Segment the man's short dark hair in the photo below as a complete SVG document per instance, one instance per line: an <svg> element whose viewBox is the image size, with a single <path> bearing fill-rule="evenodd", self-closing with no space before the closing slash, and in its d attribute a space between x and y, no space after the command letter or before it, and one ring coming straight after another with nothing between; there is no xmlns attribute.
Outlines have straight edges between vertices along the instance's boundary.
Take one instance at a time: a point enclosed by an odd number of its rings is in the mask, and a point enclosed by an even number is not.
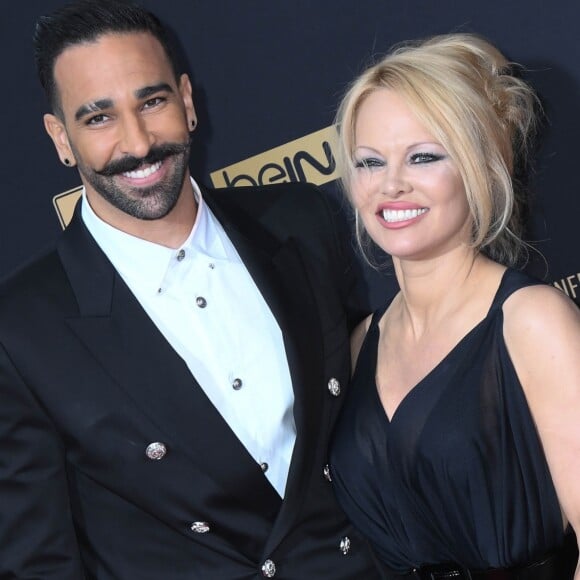
<svg viewBox="0 0 580 580"><path fill-rule="evenodd" d="M53 112L62 118L63 114L54 76L54 65L56 60L63 51L72 46L95 41L102 35L113 33L149 33L159 41L167 55L177 80L180 73L177 57L167 30L155 15L134 3L122 0L78 0L60 8L48 15L40 17L37 22L33 38L37 72Z"/></svg>

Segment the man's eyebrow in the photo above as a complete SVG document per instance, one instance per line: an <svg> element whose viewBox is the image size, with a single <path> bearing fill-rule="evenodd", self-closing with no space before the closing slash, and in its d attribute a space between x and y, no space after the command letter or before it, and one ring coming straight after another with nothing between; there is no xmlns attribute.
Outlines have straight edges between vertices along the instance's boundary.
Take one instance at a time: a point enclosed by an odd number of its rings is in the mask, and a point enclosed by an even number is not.
<svg viewBox="0 0 580 580"><path fill-rule="evenodd" d="M134 94L137 99L144 99L156 93L161 92L165 92L172 93L174 92L171 86L167 83L162 82L158 84L150 86L147 86L137 90Z"/></svg>
<svg viewBox="0 0 580 580"><path fill-rule="evenodd" d="M113 103L112 99L101 99L91 103L87 103L79 107L75 113L75 120L78 121L87 115L93 113L101 111L112 107Z"/></svg>

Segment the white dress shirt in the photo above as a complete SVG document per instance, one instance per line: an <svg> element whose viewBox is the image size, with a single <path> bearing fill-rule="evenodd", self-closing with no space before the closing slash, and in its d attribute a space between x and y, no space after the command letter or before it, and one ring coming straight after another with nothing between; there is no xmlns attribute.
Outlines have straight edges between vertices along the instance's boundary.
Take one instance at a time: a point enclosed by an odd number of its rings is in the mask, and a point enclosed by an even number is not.
<svg viewBox="0 0 580 580"><path fill-rule="evenodd" d="M205 393L256 462L261 465L265 475L276 490L283 497L296 434L293 412L294 395L281 330L260 292L221 225L204 202L198 186L192 180L198 205L196 221L189 237L178 249L172 249L134 237L103 222L93 211L84 194L82 200L82 219L96 241L157 327L185 362Z"/></svg>

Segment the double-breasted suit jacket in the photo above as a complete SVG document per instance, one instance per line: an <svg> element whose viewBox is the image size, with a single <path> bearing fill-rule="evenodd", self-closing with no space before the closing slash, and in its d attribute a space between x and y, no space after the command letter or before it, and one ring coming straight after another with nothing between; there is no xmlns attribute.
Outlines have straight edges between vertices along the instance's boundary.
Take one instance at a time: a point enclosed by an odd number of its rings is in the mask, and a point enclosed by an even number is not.
<svg viewBox="0 0 580 580"><path fill-rule="evenodd" d="M295 397L294 414L297 434L284 501L278 494L204 393L184 363L154 325L82 223L78 212L55 249L9 278L0 288L0 578L131 580L242 579L269 577L301 580L308 579L375 578L366 546L338 509L325 467L328 440L346 389L349 373L348 324L362 314L351 303L354 279L327 200L310 185L288 185L204 192L204 198L229 235L282 329ZM152 454L150 443L163 443Z"/></svg>

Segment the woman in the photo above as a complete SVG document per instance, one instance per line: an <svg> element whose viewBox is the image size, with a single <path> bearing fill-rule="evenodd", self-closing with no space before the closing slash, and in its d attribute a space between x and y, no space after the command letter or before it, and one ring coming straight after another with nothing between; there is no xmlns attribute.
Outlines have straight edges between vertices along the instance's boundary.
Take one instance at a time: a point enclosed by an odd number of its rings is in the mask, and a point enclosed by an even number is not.
<svg viewBox="0 0 580 580"><path fill-rule="evenodd" d="M521 169L535 124L536 97L530 87L512 74L510 65L498 50L476 35L451 34L398 48L355 80L339 108L343 180L357 215L357 232L368 234L374 243L392 257L400 291L387 305L363 322L352 338L354 381L331 448L331 472L337 496L352 521L370 541L389 579L410 578L580 580L573 529L580 530L580 312L564 294L513 269L526 247L520 238L522 203L514 191L514 174Z"/></svg>

